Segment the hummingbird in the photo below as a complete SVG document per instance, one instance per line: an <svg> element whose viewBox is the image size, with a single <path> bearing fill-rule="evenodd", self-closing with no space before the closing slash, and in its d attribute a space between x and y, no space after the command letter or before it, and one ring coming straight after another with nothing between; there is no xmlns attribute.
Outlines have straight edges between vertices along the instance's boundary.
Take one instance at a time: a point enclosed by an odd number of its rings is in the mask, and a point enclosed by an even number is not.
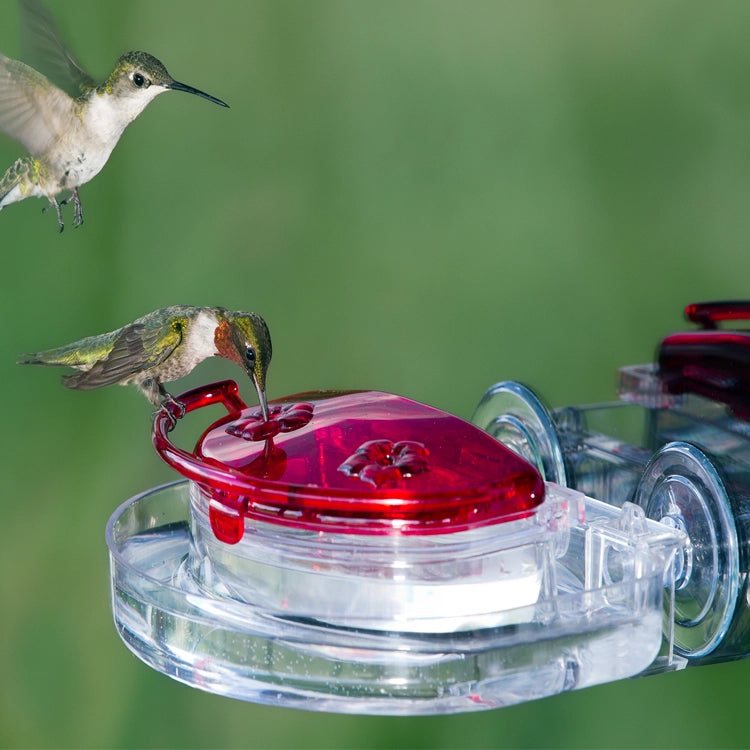
<svg viewBox="0 0 750 750"><path fill-rule="evenodd" d="M66 85L61 87L29 65L0 54L0 130L22 143L29 153L16 161L0 179L0 208L32 196L46 198L56 211L60 232L64 229L61 206L72 200L74 204L74 226L80 226L84 220L78 189L101 171L127 126L136 119L156 96L167 91L181 91L199 96L224 107L229 107L225 102L197 89L174 80L161 61L147 52L132 51L122 55L105 81L98 86L63 43L48 11L38 0L21 0L23 24L37 55L50 67L55 78ZM71 191L61 202L57 196L64 191Z"/></svg>
<svg viewBox="0 0 750 750"><path fill-rule="evenodd" d="M234 362L245 370L255 386L264 420L268 421L268 407L265 393L266 375L272 353L270 333L262 316L251 312L231 312L222 307L206 307L175 305L154 311L117 330L89 337L54 349L23 355L18 364L28 364L72 367L79 371L63 376L62 382L68 389L89 390L112 384L134 384L158 410L167 403L177 404L184 414L184 407L166 391L163 384L184 377L209 356L219 356Z"/></svg>

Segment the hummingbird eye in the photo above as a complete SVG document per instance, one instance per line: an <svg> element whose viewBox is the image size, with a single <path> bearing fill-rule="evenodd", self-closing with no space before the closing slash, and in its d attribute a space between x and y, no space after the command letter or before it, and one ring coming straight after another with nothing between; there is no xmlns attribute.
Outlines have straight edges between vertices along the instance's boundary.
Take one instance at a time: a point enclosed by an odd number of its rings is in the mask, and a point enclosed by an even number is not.
<svg viewBox="0 0 750 750"><path fill-rule="evenodd" d="M137 72L132 75L132 80L134 84L137 88L141 88L148 85L147 80L141 73Z"/></svg>
<svg viewBox="0 0 750 750"><path fill-rule="evenodd" d="M254 369L257 359L255 350L251 345L246 345L244 357L246 366L250 369Z"/></svg>

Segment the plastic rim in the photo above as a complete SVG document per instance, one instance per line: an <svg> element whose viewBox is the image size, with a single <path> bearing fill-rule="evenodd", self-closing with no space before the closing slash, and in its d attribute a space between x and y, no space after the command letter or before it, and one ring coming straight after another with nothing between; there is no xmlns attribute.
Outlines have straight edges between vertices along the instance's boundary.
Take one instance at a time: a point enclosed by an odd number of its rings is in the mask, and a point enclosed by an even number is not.
<svg viewBox="0 0 750 750"><path fill-rule="evenodd" d="M675 583L674 633L676 650L691 659L708 655L721 643L731 622L739 591L739 548L736 528L724 483L709 458L694 446L683 442L673 442L666 445L655 454L647 467L636 491L634 501L643 508L648 517L684 531L690 539L684 557L677 565L678 577Z"/></svg>
<svg viewBox="0 0 750 750"><path fill-rule="evenodd" d="M563 485L567 484L562 448L550 413L531 389L516 381L504 381L493 385L481 399L472 417L472 422L491 435L537 468L545 480Z"/></svg>

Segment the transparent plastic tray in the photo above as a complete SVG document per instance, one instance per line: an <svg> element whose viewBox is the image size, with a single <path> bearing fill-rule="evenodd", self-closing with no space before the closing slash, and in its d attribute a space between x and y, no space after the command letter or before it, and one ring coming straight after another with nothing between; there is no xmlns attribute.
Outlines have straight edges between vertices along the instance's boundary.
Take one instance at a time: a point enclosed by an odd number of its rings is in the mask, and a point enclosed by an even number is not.
<svg viewBox="0 0 750 750"><path fill-rule="evenodd" d="M525 536L528 519L448 534L414 538L397 534L365 536L281 529L275 524L257 523L238 545L219 546L204 515L202 492L185 480L148 491L124 503L112 516L105 531L110 551L113 615L121 638L138 657L156 669L196 688L249 701L317 710L375 714L435 714L495 708L634 675L650 667L661 650L670 659L662 637L663 607L672 607L669 584L685 537L678 531L646 519L642 510L629 502L619 509L553 484L546 485L546 500L539 510L547 533L533 542Z"/></svg>

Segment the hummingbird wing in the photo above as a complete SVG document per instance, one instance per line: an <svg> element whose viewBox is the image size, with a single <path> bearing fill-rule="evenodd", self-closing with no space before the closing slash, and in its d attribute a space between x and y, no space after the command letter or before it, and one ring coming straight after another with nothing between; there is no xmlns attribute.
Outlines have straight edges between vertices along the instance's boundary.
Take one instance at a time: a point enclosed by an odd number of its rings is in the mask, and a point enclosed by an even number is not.
<svg viewBox="0 0 750 750"><path fill-rule="evenodd" d="M182 341L183 324L178 320L172 320L156 327L140 320L120 330L108 354L94 363L90 369L63 377L63 384L70 388L85 390L93 389L113 384L127 382L135 375L157 367L169 358Z"/></svg>
<svg viewBox="0 0 750 750"><path fill-rule="evenodd" d="M51 15L45 6L38 0L20 0L22 59L48 77L52 82L74 98L97 85L63 41Z"/></svg>
<svg viewBox="0 0 750 750"><path fill-rule="evenodd" d="M22 143L33 157L44 154L65 131L75 114L75 101L64 92L50 83L43 75L21 62L0 55L0 131L4 132Z"/></svg>

